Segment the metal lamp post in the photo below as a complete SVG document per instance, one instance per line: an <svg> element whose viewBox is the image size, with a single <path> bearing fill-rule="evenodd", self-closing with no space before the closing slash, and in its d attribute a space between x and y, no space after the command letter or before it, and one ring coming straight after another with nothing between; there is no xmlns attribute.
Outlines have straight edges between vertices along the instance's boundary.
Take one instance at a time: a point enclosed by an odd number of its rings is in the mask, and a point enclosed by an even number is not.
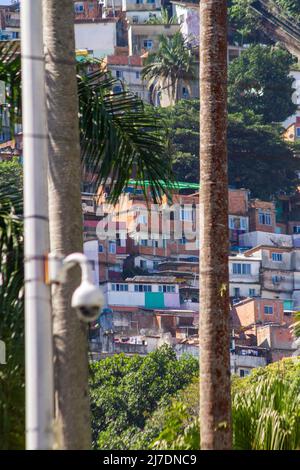
<svg viewBox="0 0 300 470"><path fill-rule="evenodd" d="M26 0L21 3L21 27L22 39L21 43L22 63L22 102L23 124L24 172L24 232L25 244L24 248L25 260L25 326L26 376L26 449L53 449L53 371L52 330L50 296L50 286L46 284L45 273L45 259L49 251L48 195L47 190L47 140L46 111L44 73L44 62L42 20L42 0Z"/></svg>

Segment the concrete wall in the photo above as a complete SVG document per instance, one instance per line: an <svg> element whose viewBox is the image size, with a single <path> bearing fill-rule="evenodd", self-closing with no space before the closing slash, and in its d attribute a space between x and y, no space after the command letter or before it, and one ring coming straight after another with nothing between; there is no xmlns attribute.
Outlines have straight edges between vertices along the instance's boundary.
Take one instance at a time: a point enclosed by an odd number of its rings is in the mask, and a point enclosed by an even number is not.
<svg viewBox="0 0 300 470"><path fill-rule="evenodd" d="M99 285L99 272L98 251L98 240L90 240L92 241L88 241L84 242L84 253L92 263L93 280L96 285Z"/></svg>
<svg viewBox="0 0 300 470"><path fill-rule="evenodd" d="M85 49L92 50L95 57L97 58L101 58L107 55L110 55L114 53L114 49L116 45L116 23L113 21L108 21L106 22L84 23L75 23L75 43L76 49Z"/></svg>
<svg viewBox="0 0 300 470"><path fill-rule="evenodd" d="M272 360L278 360L284 357L290 357L294 351L293 346L293 337L291 331L287 326L271 325L265 325L257 328L257 340L258 346L266 347L272 349Z"/></svg>
<svg viewBox="0 0 300 470"><path fill-rule="evenodd" d="M161 8L161 0L155 0L155 3L147 3L147 0L140 0L140 4L137 4L136 0L122 0L122 10L127 12L132 11L145 11L149 10L150 11Z"/></svg>
<svg viewBox="0 0 300 470"><path fill-rule="evenodd" d="M154 14L157 18L161 18L161 12L156 10L151 9L150 11L141 10L129 11L126 12L126 17L130 23L135 23L142 24L146 23ZM137 17L138 21L136 23L136 19Z"/></svg>
<svg viewBox="0 0 300 470"><path fill-rule="evenodd" d="M159 292L159 284L151 284L152 288L152 292L135 292L134 288L135 284L131 283L124 283L120 282L120 284L128 285L128 291L113 291L111 281L104 286L104 290L106 302L106 305L114 306L123 306L155 308L163 308L167 307L180 308L179 289L177 284L175 287L175 293L165 293Z"/></svg>
<svg viewBox="0 0 300 470"><path fill-rule="evenodd" d="M246 233L239 236L239 243L241 247L255 247L261 245L265 245L274 246L274 244L285 247L293 247L293 240L292 236L283 234L279 234L271 233L263 231L251 231L253 232Z"/></svg>
<svg viewBox="0 0 300 470"><path fill-rule="evenodd" d="M235 282L230 280L229 289L229 293L230 297L234 297L236 292L235 289L239 287L240 293L240 297L249 297L250 295L250 289L254 289L255 291L255 296L260 296L261 294L261 288L259 283L254 284L250 282L248 284L247 282L235 281Z"/></svg>
<svg viewBox="0 0 300 470"><path fill-rule="evenodd" d="M153 46L151 51L157 51L159 44L159 38L162 34L166 36L171 36L175 34L175 32L179 30L179 25L150 25L144 24L140 25L136 25L130 24L128 30L128 35L129 55L134 55L139 54L145 51L144 40L148 39L153 41Z"/></svg>
<svg viewBox="0 0 300 470"><path fill-rule="evenodd" d="M279 249L273 248L269 249L262 249L261 252L262 256L261 259L261 263L262 269L270 269L278 271L289 271L293 269L292 256L292 251L284 251ZM282 261L274 261L271 255L279 253L282 257Z"/></svg>

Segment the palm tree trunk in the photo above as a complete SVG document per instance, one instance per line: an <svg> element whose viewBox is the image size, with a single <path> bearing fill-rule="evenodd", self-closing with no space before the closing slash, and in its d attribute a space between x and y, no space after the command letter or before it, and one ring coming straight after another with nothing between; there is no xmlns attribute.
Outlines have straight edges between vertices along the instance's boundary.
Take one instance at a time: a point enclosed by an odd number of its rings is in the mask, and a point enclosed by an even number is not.
<svg viewBox="0 0 300 470"><path fill-rule="evenodd" d="M81 196L80 191L81 174L79 136L77 88L76 74L73 0L43 0L45 53L46 65L46 84L49 142L49 207L51 251L64 256L70 253L83 250ZM88 377L87 327L79 322L76 313L70 306L71 296L80 279L78 270L71 272L66 283L55 291L53 298L53 316L55 368L55 410L57 446L62 449L88 449L91 445L90 410L89 406Z"/></svg>
<svg viewBox="0 0 300 470"><path fill-rule="evenodd" d="M226 133L227 127L227 0L206 0L200 2L200 124L200 233L200 296L201 300L200 329L200 409L201 449L230 449L232 444L231 431L230 364L229 296L228 287L228 196Z"/></svg>

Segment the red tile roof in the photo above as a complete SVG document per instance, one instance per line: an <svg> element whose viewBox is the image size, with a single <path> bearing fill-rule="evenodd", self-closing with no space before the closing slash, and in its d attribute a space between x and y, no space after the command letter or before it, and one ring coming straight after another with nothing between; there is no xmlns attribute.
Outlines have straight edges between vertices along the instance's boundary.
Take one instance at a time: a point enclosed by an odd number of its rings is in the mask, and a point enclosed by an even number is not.
<svg viewBox="0 0 300 470"><path fill-rule="evenodd" d="M143 61L142 57L138 56L130 56L114 55L110 55L108 56L107 57L107 64L110 65L124 65L139 66L139 67L143 66Z"/></svg>

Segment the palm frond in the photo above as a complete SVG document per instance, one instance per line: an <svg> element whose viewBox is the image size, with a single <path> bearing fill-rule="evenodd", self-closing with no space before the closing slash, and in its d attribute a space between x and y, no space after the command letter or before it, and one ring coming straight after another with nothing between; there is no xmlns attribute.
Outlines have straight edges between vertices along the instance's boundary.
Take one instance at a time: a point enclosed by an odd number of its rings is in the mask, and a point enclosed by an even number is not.
<svg viewBox="0 0 300 470"><path fill-rule="evenodd" d="M23 275L23 232L21 211L22 207L22 196L20 192L11 194L9 184L2 184L0 191L0 270L1 274L0 281L0 339L6 343L6 365L0 368L0 449L24 449L25 423L24 365L24 314L23 291L24 280Z"/></svg>
<svg viewBox="0 0 300 470"><path fill-rule="evenodd" d="M152 197L156 200L167 190L160 183L171 178L171 167L166 156L166 135L154 112L145 109L143 102L135 95L125 89L121 82L102 70L99 63L99 70L88 74L84 73L82 65L79 66L78 85L78 93L80 116L80 127L82 162L85 178L89 178L96 184L103 183L109 185L111 201L115 202L132 176L139 181L149 180ZM13 42L8 41L0 47L0 80L7 82L10 95L8 102L11 126L11 133L21 111L20 91L21 87L20 76L20 46L19 41ZM114 87L121 84L122 92L113 92ZM143 193L147 195L146 186Z"/></svg>
<svg viewBox="0 0 300 470"><path fill-rule="evenodd" d="M93 181L106 184L110 179L111 199L114 203L124 187L132 176L141 181L150 180L152 195L156 201L159 195L165 191L160 182L171 178L169 165L165 157L165 136L162 130L161 125L154 113L144 107L143 103L137 96L123 88L121 92L113 93L113 87L121 82L100 70L91 74L78 77L79 83L78 87L80 118L82 160L85 172L93 175Z"/></svg>

